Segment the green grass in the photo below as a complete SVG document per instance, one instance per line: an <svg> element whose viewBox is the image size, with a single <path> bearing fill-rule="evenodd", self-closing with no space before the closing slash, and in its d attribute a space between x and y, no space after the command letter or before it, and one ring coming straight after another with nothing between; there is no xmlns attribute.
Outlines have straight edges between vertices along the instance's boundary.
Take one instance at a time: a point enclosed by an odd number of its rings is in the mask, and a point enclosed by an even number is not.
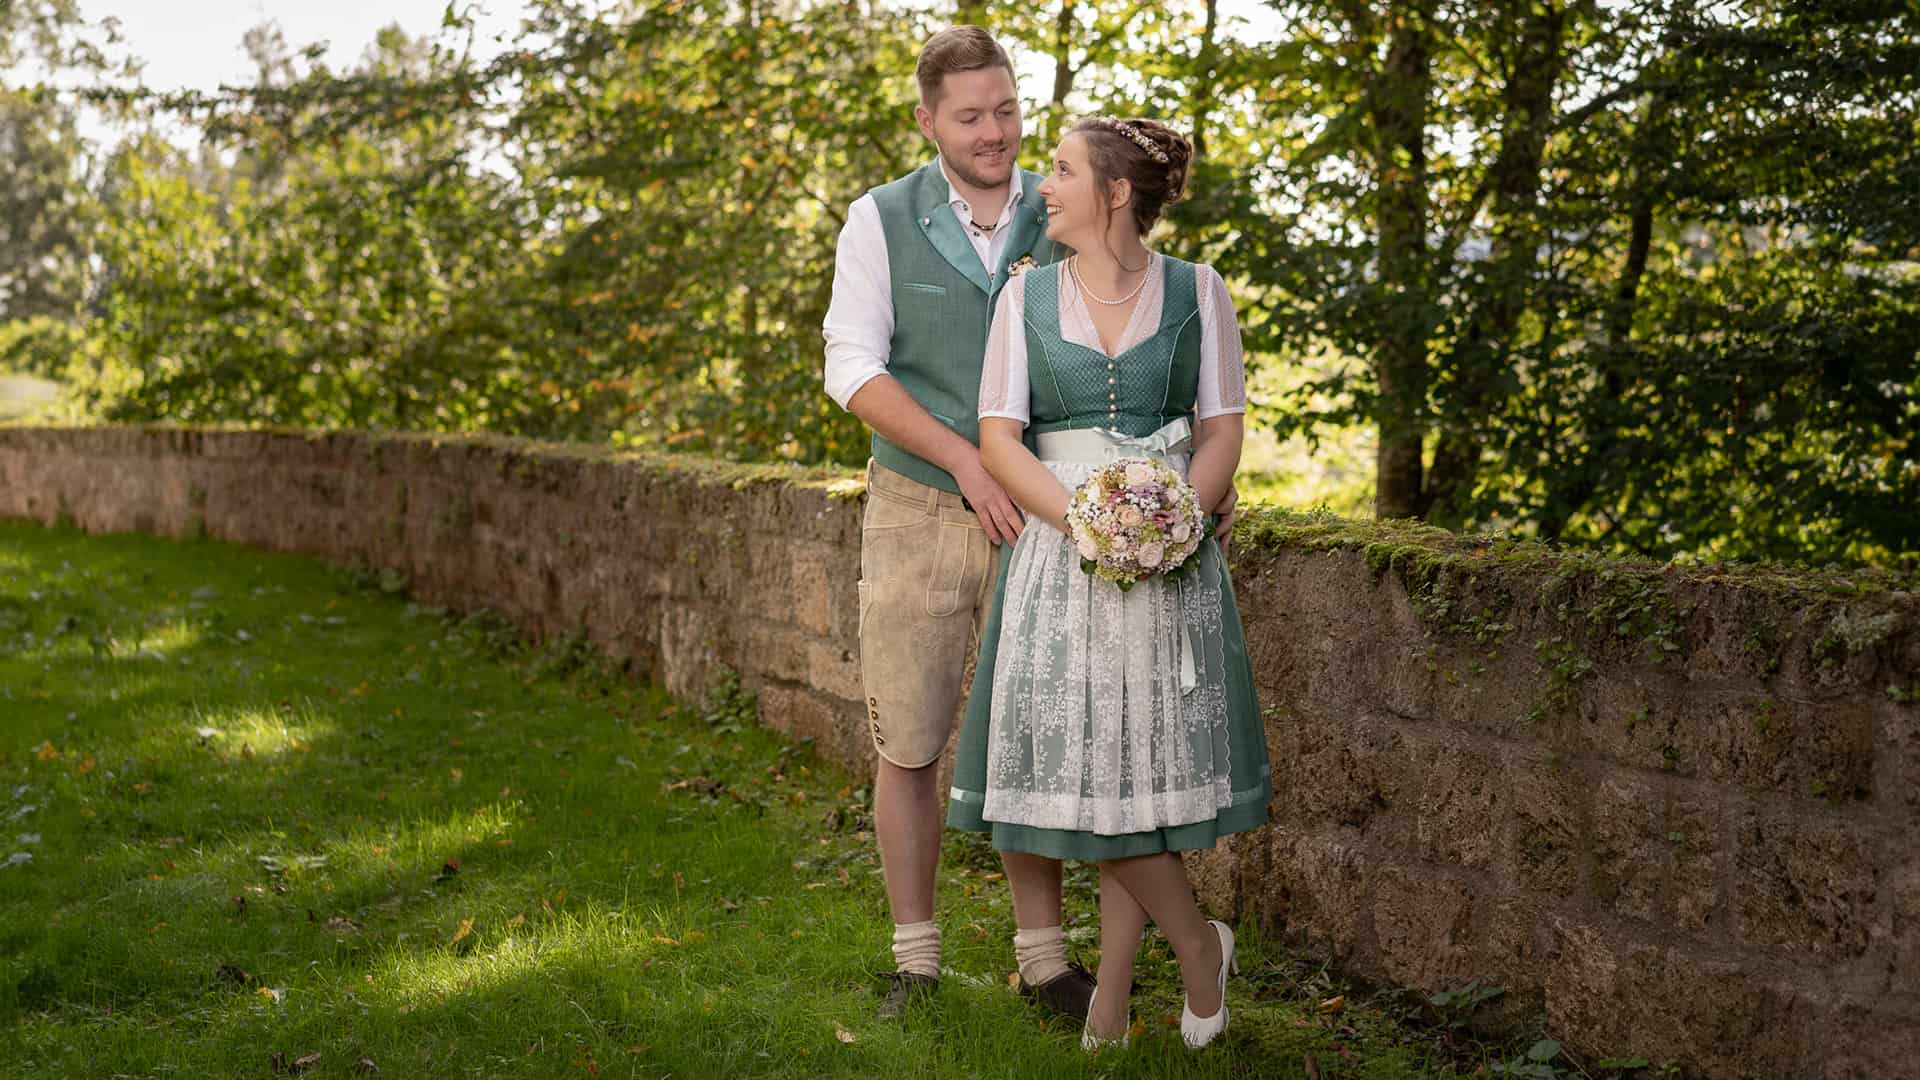
<svg viewBox="0 0 1920 1080"><path fill-rule="evenodd" d="M528 647L498 621L457 618L407 602L395 581L210 542L180 543L0 523L0 864L0 958L0 1071L10 1077L266 1075L317 1052L303 1076L348 1076L363 1057L387 1076L1302 1076L1311 1053L1324 1077L1448 1076L1513 1054L1402 1023L1395 995L1352 995L1341 1013L1317 1008L1341 986L1242 927L1244 977L1230 989L1234 1023L1224 1043L1195 1056L1179 1045L1177 980L1165 943L1153 938L1134 1008L1145 1021L1131 1050L1087 1060L1067 1026L1047 1023L1009 991L1011 913L992 853L969 838L950 838L939 898L949 974L934 1005L901 1028L873 1021L875 971L889 967L886 913L861 780L752 725L749 703L733 692L692 707L603 668L578 641ZM1069 874L1069 932L1084 960L1094 945L1093 875L1079 866Z"/></svg>

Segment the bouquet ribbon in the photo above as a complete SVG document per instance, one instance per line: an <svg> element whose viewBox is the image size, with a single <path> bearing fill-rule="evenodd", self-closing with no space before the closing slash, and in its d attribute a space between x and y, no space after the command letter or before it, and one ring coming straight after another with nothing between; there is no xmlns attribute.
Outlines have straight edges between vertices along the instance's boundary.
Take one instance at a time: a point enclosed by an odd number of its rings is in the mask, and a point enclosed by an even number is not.
<svg viewBox="0 0 1920 1080"><path fill-rule="evenodd" d="M1184 458L1191 450L1192 431L1190 422L1184 417L1170 422L1146 436L1122 436L1107 429L1093 428L1043 432L1036 435L1037 456L1042 461L1071 462L1100 465L1131 457L1144 457L1166 462L1176 457ZM1179 636L1181 692L1191 692L1198 684L1193 631L1189 626ZM1183 613L1186 600L1182 583L1177 579L1173 584L1180 593L1180 602Z"/></svg>

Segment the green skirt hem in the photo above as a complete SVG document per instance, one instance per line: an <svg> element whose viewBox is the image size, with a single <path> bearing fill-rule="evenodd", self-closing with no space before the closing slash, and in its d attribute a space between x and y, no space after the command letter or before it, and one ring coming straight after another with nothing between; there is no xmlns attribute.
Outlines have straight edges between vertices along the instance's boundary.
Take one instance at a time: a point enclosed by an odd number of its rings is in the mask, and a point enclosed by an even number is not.
<svg viewBox="0 0 1920 1080"><path fill-rule="evenodd" d="M981 805L954 799L948 805L947 826L960 831L989 832L994 850L1015 851L1061 860L1094 861L1129 858L1171 851L1211 849L1221 837L1250 830L1267 823L1267 805L1272 796L1271 785L1264 785L1256 797L1223 810L1215 819L1135 833L1106 835L1070 830L1050 829L987 821L980 816Z"/></svg>

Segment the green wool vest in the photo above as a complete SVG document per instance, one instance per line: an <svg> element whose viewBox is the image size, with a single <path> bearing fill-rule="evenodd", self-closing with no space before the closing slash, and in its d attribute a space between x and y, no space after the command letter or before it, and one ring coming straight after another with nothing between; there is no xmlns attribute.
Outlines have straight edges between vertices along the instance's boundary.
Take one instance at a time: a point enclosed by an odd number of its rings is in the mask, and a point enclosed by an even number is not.
<svg viewBox="0 0 1920 1080"><path fill-rule="evenodd" d="M1023 195L1013 214L1001 263L989 275L949 206L950 186L936 160L900 179L871 191L879 210L888 254L894 323L887 370L935 419L977 446L979 385L994 304L1008 279L1007 266L1029 255L1038 266L1054 262L1056 246L1045 239L1044 205L1036 189L1042 178L1021 168L1015 172ZM938 489L958 494L958 485L947 472L874 433L871 456L883 466Z"/></svg>

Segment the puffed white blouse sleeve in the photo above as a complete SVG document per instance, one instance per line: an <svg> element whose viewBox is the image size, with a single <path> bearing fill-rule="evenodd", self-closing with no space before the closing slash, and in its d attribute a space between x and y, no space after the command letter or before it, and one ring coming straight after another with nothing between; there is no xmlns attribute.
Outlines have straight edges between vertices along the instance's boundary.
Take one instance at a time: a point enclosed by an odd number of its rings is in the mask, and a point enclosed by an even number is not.
<svg viewBox="0 0 1920 1080"><path fill-rule="evenodd" d="M1030 423L1029 382L1027 344L1024 317L1024 274L1009 281L1002 291L991 322L981 378L978 416L982 419L992 417L1016 420L1024 426Z"/></svg>
<svg viewBox="0 0 1920 1080"><path fill-rule="evenodd" d="M1201 363L1195 410L1196 419L1247 411L1243 348L1235 311L1224 280L1212 266L1202 264L1198 268L1197 294L1201 326Z"/></svg>

